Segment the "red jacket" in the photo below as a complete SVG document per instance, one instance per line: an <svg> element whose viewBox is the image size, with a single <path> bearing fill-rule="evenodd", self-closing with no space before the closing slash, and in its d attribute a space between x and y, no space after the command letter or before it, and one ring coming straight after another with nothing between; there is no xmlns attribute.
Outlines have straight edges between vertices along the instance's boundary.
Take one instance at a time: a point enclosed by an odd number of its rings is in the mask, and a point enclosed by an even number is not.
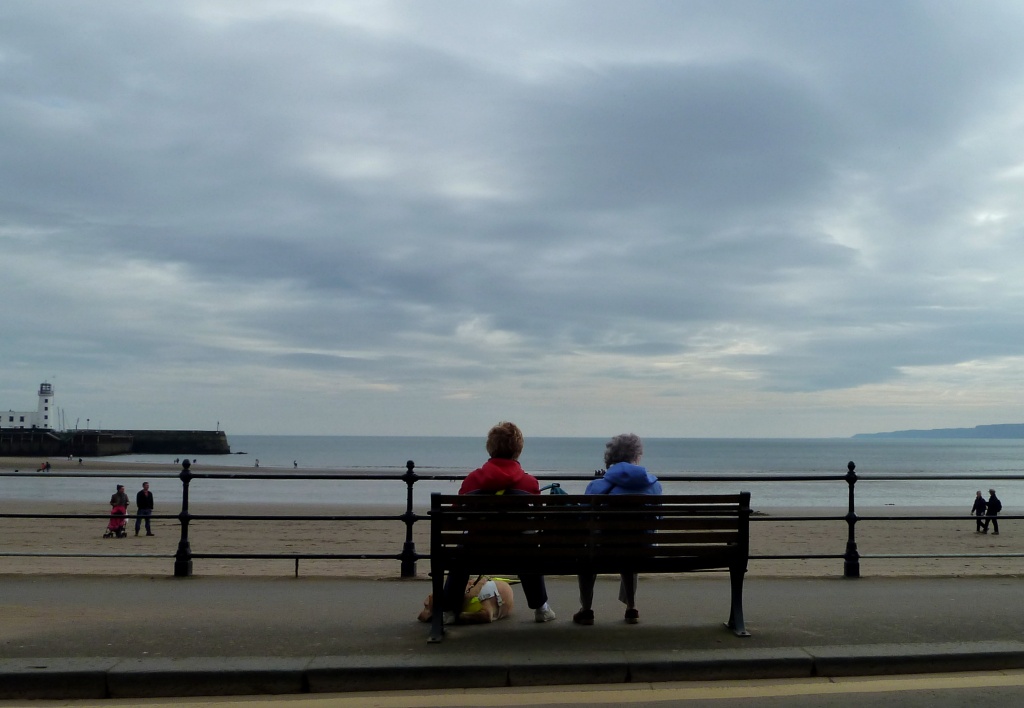
<svg viewBox="0 0 1024 708"><path fill-rule="evenodd" d="M495 492L506 489L517 489L533 494L539 494L539 484L536 478L525 472L517 461L513 460L497 458L491 458L481 467L470 473L464 480L458 494L465 494L480 490L490 492Z"/></svg>

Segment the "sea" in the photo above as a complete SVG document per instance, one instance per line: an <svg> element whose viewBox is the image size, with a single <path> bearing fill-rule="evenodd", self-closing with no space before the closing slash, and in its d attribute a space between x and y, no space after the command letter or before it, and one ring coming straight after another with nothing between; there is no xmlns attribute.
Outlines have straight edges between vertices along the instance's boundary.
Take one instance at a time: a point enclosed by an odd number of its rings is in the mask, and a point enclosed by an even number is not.
<svg viewBox="0 0 1024 708"><path fill-rule="evenodd" d="M1017 500L1024 499L1024 440L839 438L817 439L737 439L645 438L642 464L657 476L701 476L701 481L665 481L665 493L686 493L751 491L753 508L788 507L848 508L848 485L843 481L764 481L767 476L797 476L846 475L848 462L855 462L858 479L855 490L858 507L950 507L970 510L976 491L996 487L1007 514L1012 513ZM257 479L194 479L190 484L190 498L195 501L281 504L294 507L325 504L405 506L406 484L393 478L405 473L407 461L413 461L416 474L441 479L418 481L413 489L416 510L428 508L430 492L456 493L460 478L487 459L483 437L291 436L228 435L231 455L196 456L191 468L194 473L225 473L224 467L243 467ZM138 471L112 471L109 477L0 477L0 500L107 501L115 483L124 483L133 494L136 477L149 480L157 499L180 498L182 485L173 471L146 469L152 463L177 463L174 455L125 455L89 459L89 470L102 470L103 462L138 463ZM556 481L568 493L583 493L588 479L603 467L604 438L529 437L520 460L524 468L540 477L542 486ZM302 480L295 475L341 472L357 472L375 478L366 480ZM740 476L748 479L724 481L720 478ZM904 476L910 479L890 480L889 476ZM7 470L0 457L0 472Z"/></svg>

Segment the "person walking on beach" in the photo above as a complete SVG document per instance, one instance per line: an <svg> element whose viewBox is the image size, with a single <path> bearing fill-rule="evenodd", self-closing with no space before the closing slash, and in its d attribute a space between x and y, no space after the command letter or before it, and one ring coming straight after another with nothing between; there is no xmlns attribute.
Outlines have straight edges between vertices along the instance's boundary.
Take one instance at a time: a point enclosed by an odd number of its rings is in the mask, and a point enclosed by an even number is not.
<svg viewBox="0 0 1024 708"><path fill-rule="evenodd" d="M983 518L987 508L987 503L983 496L981 490L978 490L972 507L971 513L976 516L976 533L985 533L985 522Z"/></svg>
<svg viewBox="0 0 1024 708"><path fill-rule="evenodd" d="M135 536L139 535L140 529L143 519L145 520L146 536L154 536L151 530L151 517L154 507L154 500L153 495L149 489L150 486L148 482L144 482L141 489L137 494L137 515L135 525Z"/></svg>
<svg viewBox="0 0 1024 708"><path fill-rule="evenodd" d="M458 494L526 493L538 495L540 491L537 479L523 470L518 461L524 446L524 436L514 423L503 421L492 427L487 436L486 447L490 458L484 465L470 473L463 481ZM528 574L519 576L529 607L534 610L535 621L539 623L555 620L556 615L549 605L544 576ZM469 580L470 568L451 569L445 584L443 610L455 619L462 612L465 592ZM494 560L500 566L500 556Z"/></svg>
<svg viewBox="0 0 1024 708"><path fill-rule="evenodd" d="M997 497L994 489L989 489L989 498L987 504L985 527L984 533L988 533L988 529L990 522L993 529L993 535L999 535L999 531L998 522L996 517L1002 508L1001 502Z"/></svg>
<svg viewBox="0 0 1024 708"><path fill-rule="evenodd" d="M607 443L604 456L606 471L602 476L590 482L584 494L634 494L661 495L662 489L657 477L638 464L643 454L642 440L636 434L622 434L614 437ZM573 623L590 626L595 622L592 607L596 574L578 575L578 580L581 608L573 617ZM639 577L634 573L621 573L619 599L626 607L624 618L627 624L636 624L639 620L639 614L635 607L635 595Z"/></svg>

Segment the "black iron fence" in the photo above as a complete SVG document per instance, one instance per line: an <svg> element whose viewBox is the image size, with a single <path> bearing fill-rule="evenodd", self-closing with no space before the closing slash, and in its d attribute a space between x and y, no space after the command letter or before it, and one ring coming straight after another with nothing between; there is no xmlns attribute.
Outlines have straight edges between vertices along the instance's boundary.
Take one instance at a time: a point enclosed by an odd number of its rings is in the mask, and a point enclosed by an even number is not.
<svg viewBox="0 0 1024 708"><path fill-rule="evenodd" d="M176 553L109 553L0 550L0 557L173 558L174 576L183 577L192 575L194 559L293 559L297 576L300 560L369 560L398 561L402 578L416 577L418 560L429 560L429 554L417 551L413 535L414 525L430 518L415 512L414 484L421 481L461 481L462 474L418 474L413 461L406 462L406 473L399 475L352 472L311 473L298 471L246 473L234 471L192 473L190 461L184 460L179 475L148 472L76 472L70 471L0 472L0 477L88 478L179 478L182 485L181 509L178 514L152 514L152 520L176 520L181 528ZM406 486L405 512L401 514L349 515L309 515L193 514L190 510L190 487L193 480L322 480L340 482L362 480L403 482ZM404 539L400 549L392 553L213 553L192 551L191 525L194 521L384 521L404 525ZM978 475L944 475L937 477L892 474L863 477L857 475L855 463L849 462L846 474L796 475L658 475L661 482L697 482L716 485L733 482L802 484L813 483L844 483L847 491L847 513L843 515L752 516L750 522L838 522L847 524L847 542L842 552L750 555L752 561L842 559L845 577L860 577L860 560L867 558L1024 558L1024 553L991 553L859 554L857 542L857 524L861 522L894 522L975 520L969 515L858 515L856 509L856 486L858 482L951 480L980 481ZM0 518L35 520L40 519L110 519L109 514L0 513ZM533 476L556 487L563 482L590 482L594 475L540 474ZM985 483L999 480L1024 481L1022 474L985 475ZM1024 516L1000 515L999 520L1020 520Z"/></svg>

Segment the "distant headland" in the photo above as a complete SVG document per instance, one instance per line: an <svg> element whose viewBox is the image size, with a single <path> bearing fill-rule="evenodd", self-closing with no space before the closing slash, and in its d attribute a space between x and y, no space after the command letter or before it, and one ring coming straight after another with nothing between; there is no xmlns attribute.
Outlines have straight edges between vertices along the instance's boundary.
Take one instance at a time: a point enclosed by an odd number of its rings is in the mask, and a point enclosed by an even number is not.
<svg viewBox="0 0 1024 708"><path fill-rule="evenodd" d="M994 424L990 425L981 425L970 428L948 428L925 430L909 430L875 433L862 433L853 435L852 438L899 438L903 439L914 438L937 439L1024 439L1024 424Z"/></svg>

